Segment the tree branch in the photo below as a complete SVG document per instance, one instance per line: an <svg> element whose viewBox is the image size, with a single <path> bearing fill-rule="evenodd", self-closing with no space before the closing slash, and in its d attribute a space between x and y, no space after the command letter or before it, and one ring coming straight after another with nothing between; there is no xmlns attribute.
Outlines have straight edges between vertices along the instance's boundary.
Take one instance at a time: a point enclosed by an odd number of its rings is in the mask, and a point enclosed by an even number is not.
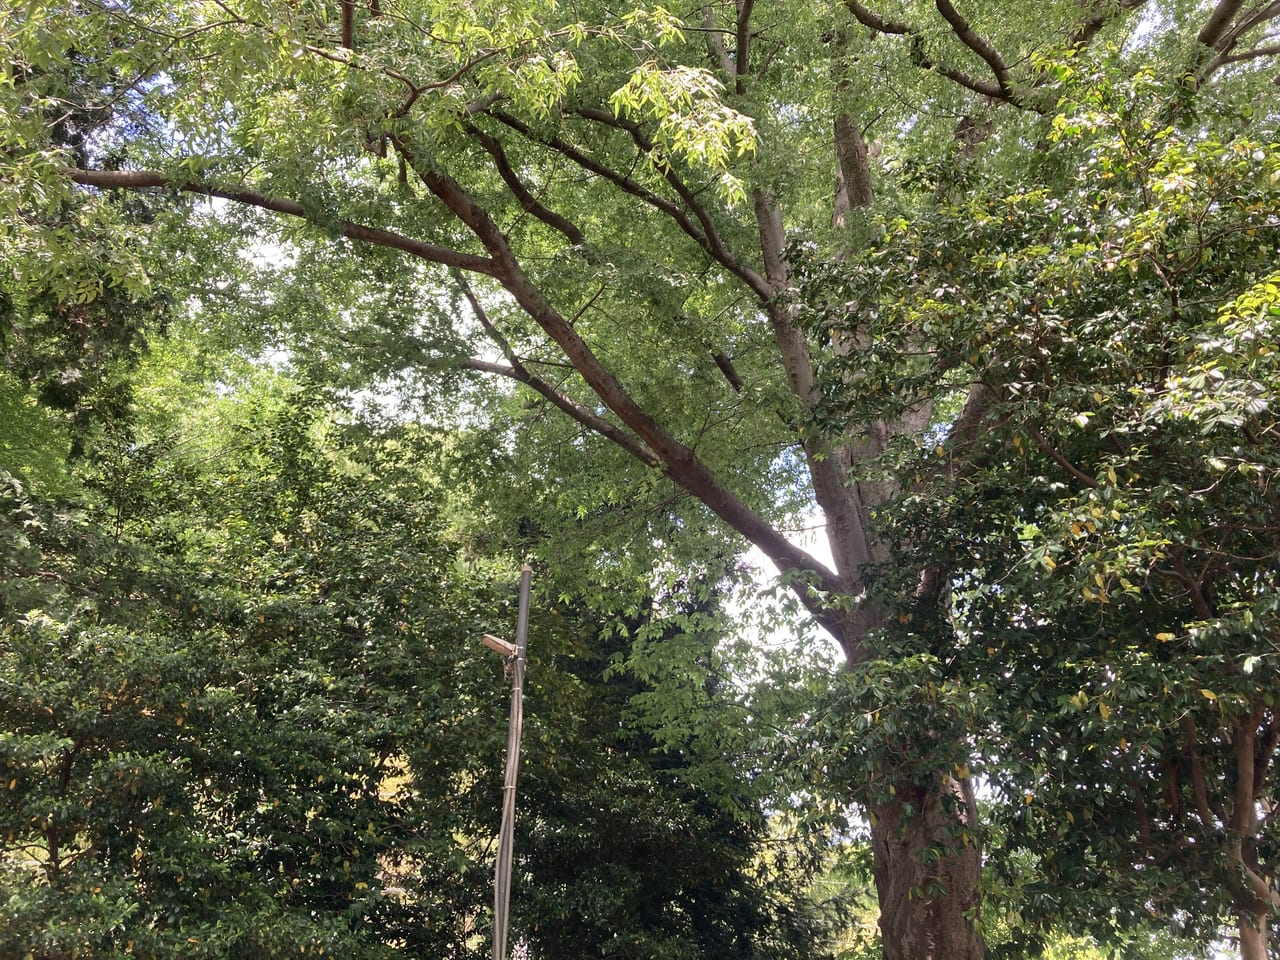
<svg viewBox="0 0 1280 960"><path fill-rule="evenodd" d="M1197 42L1211 49L1220 50L1219 44L1227 33L1229 27L1232 20L1243 5L1244 0L1220 0L1197 35Z"/></svg>
<svg viewBox="0 0 1280 960"><path fill-rule="evenodd" d="M715 350L713 346L708 344L708 348L712 353L712 358L718 368L735 393L741 393L744 388L744 382L730 358L722 351Z"/></svg>
<svg viewBox="0 0 1280 960"><path fill-rule="evenodd" d="M1258 824L1254 769L1257 731L1263 712L1259 710L1236 719L1232 739L1232 749L1236 762L1236 778L1232 814L1228 826L1227 849L1243 875L1243 890L1237 893L1237 898L1245 901L1243 905L1256 914L1266 914L1280 905L1280 895L1259 872L1256 851Z"/></svg>
<svg viewBox="0 0 1280 960"><path fill-rule="evenodd" d="M964 72L933 60L925 51L925 39L922 32L908 24L883 17L868 8L857 0L845 0L846 7L860 23L876 32L904 36L910 40L913 58L921 68L934 71L972 92L1012 105L1022 107L1027 106L1014 98L999 83L982 81Z"/></svg>
<svg viewBox="0 0 1280 960"><path fill-rule="evenodd" d="M1094 15L1084 18L1070 42L1070 49L1081 49L1088 46L1100 31L1121 13L1138 9L1147 4L1150 0L1122 0L1118 3L1112 3L1107 0L1091 0L1090 5L1095 11Z"/></svg>
<svg viewBox="0 0 1280 960"><path fill-rule="evenodd" d="M704 250L727 270L742 279L762 300L772 296L773 292L768 282L755 271L741 264L725 246L710 215L697 199L696 195L683 181L668 162L660 165L663 177L698 221ZM637 124L617 117L605 111L588 108L581 108L575 111L578 116L626 132L638 148L647 156L653 156L655 146Z"/></svg>
<svg viewBox="0 0 1280 960"><path fill-rule="evenodd" d="M716 262L744 282L759 299L766 300L774 294L770 285L758 272L738 261L723 243L710 216L698 202L695 195L672 170L666 169L664 176L696 218L697 223L677 204L613 169L560 137L541 137L520 120L502 111L492 110L489 115L529 139L555 151L582 168L601 177L670 218L680 230L692 239ZM576 111L578 116L628 133L642 152L652 152L653 146L636 126L602 111L584 109Z"/></svg>
<svg viewBox="0 0 1280 960"><path fill-rule="evenodd" d="M837 30L831 36L830 67L835 103L833 134L837 178L832 213L832 222L836 227L843 225L850 209L868 207L874 199L869 160L869 153L863 131L856 120L846 111L844 101L851 85L849 74L848 40L847 31Z"/></svg>
<svg viewBox="0 0 1280 960"><path fill-rule="evenodd" d="M471 287L463 277L455 275L455 280L459 285L475 317L507 359L509 367L478 360L464 360L464 367L505 376L529 386L574 420L613 443L648 467L660 466L659 458L647 447L633 436L589 409L577 403L528 369L517 355L509 342L493 323Z"/></svg>
<svg viewBox="0 0 1280 960"><path fill-rule="evenodd" d="M750 22L755 0L737 0L736 44L735 51L735 91L740 95L746 91L746 79L750 74L750 64L751 42Z"/></svg>
<svg viewBox="0 0 1280 960"><path fill-rule="evenodd" d="M493 276L495 265L490 259L419 241L391 231L367 226L344 220L330 221L303 207L298 201L273 197L248 189L231 190L195 181L173 178L161 173L146 171L109 171L64 167L63 173L78 184L104 189L167 189L228 200L242 205L263 209L297 218L337 232L349 239L398 250L423 260L475 273Z"/></svg>
<svg viewBox="0 0 1280 960"><path fill-rule="evenodd" d="M339 0L341 15L341 35L340 42L341 46L349 50L354 48L354 0Z"/></svg>
<svg viewBox="0 0 1280 960"><path fill-rule="evenodd" d="M1239 41L1248 31L1266 22L1280 18L1280 0L1273 0L1269 4L1260 7L1245 15L1232 29L1225 40L1232 45Z"/></svg>
<svg viewBox="0 0 1280 960"><path fill-rule="evenodd" d="M796 584L792 590L809 612L838 638L842 638L842 623L825 601L825 595L840 594L844 585L838 576L809 553L794 544L718 480L696 453L672 436L632 396L524 272L507 239L488 214L453 177L419 163L412 147L399 137L391 140L425 185L463 225L470 229L492 257L494 275L520 307L558 346L602 403L650 449L669 477L695 497L783 569L798 571L814 582Z"/></svg>
<svg viewBox="0 0 1280 960"><path fill-rule="evenodd" d="M734 61L727 49L716 25L714 7L710 2L703 5L703 19L708 53L715 65L727 76L733 76L735 70Z"/></svg>
<svg viewBox="0 0 1280 960"><path fill-rule="evenodd" d="M1222 1L1215 9L1197 37L1198 41L1217 55L1206 61L1196 75L1200 81L1206 80L1222 67L1234 63L1244 62L1280 53L1280 45L1268 43L1274 36L1260 37L1260 43L1251 49L1236 52L1237 43L1250 31L1266 22L1280 18L1280 0L1275 0L1265 5L1260 5L1249 11L1232 25L1231 20L1238 12L1243 3Z"/></svg>
<svg viewBox="0 0 1280 960"><path fill-rule="evenodd" d="M1269 774L1269 770L1280 744L1280 725L1274 715L1268 722L1262 735L1254 770L1254 788L1255 794L1261 794L1266 784Z"/></svg>
<svg viewBox="0 0 1280 960"><path fill-rule="evenodd" d="M1208 791L1198 747L1198 731L1194 720L1189 713L1183 716L1180 723L1184 736L1184 745L1190 765L1194 800L1197 813L1206 830L1216 830L1220 826L1212 814L1208 799Z"/></svg>
<svg viewBox="0 0 1280 960"><path fill-rule="evenodd" d="M1280 56L1280 44L1265 45L1240 52L1220 55L1209 62L1201 72L1201 80L1208 78L1219 69L1229 64L1245 62L1256 59L1273 56Z"/></svg>
<svg viewBox="0 0 1280 960"><path fill-rule="evenodd" d="M1101 486L1095 478L1085 473L1069 461L1066 457L1053 447L1041 433L1033 428L1028 428L1030 435L1038 447L1059 465L1066 472L1089 488L1097 489Z"/></svg>
<svg viewBox="0 0 1280 960"><path fill-rule="evenodd" d="M1003 58L990 42L975 31L949 0L935 0L936 8L961 42L985 61L990 68L997 84L1006 99L1013 98L1008 79L1008 70Z"/></svg>
<svg viewBox="0 0 1280 960"><path fill-rule="evenodd" d="M1227 828L1239 836L1251 836L1256 830L1257 824L1255 782L1256 745L1257 730L1261 720L1260 710L1238 718L1235 721L1232 739L1232 747L1236 768L1236 779L1231 817Z"/></svg>
<svg viewBox="0 0 1280 960"><path fill-rule="evenodd" d="M499 174L525 211L563 235L572 246L580 246L585 243L585 237L579 228L565 217L549 209L536 199L523 183L510 163L500 142L471 123L464 123L464 129L492 158Z"/></svg>
<svg viewBox="0 0 1280 960"><path fill-rule="evenodd" d="M856 592L862 572L872 559L872 547L865 528L863 495L857 484L850 481L851 448L847 442L838 449L820 433L800 437L817 502L827 521L828 539L837 569L847 574L846 591ZM819 399L811 353L806 339L793 318L793 305L785 295L790 283L790 266L786 258L786 238L780 210L774 196L757 187L752 196L767 280L774 294L764 304L791 393L799 400L804 410L810 410ZM850 612L848 627L840 638L850 663L859 662L865 654L863 645L870 630L880 625L881 612L866 605Z"/></svg>

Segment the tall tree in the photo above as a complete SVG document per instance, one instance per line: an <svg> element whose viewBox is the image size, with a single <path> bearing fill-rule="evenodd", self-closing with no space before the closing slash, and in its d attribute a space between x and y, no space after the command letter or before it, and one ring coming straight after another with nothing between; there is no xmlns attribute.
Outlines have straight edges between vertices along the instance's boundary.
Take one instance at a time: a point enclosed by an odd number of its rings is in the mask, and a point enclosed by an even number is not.
<svg viewBox="0 0 1280 960"><path fill-rule="evenodd" d="M727 623L718 615L716 583L676 583L675 590L604 626L584 631L599 615L589 612L585 625L568 609L544 623L543 652L531 650L527 760L521 774L522 813L516 839L523 878L514 889L519 923L513 936L525 940L534 956L698 957L831 957L834 912L824 916L809 906L804 885L825 854L825 844L779 829L765 809L781 800L765 746L776 739L746 707L743 691L729 681L734 668L718 646Z"/></svg>
<svg viewBox="0 0 1280 960"><path fill-rule="evenodd" d="M985 742L986 776L1008 799L993 812L1002 832L1015 838L1012 869L1042 874L1026 916L1109 926L1154 914L1210 940L1227 917L1236 921L1243 957L1265 957L1267 932L1278 908L1274 843L1276 601L1272 567L1280 512L1271 484L1278 460L1274 331L1280 298L1275 276L1280 155L1271 118L1246 103L1190 115L1185 86L1121 64L1087 71L1061 64L1049 86L1062 103L1050 142L994 193L971 189L912 222L889 223L858 264L834 272L820 262L807 296L827 340L843 329L851 299L877 304L876 352L862 356L859 375L878 385L912 370L926 383L984 383L993 395L991 428L947 477L936 476L934 451L903 450L904 465L922 479L895 503L904 572L927 566L946 571L952 600L942 619L914 624L932 688L916 715L961 714L960 733ZM874 393L832 390L828 419L875 410ZM921 363L904 332L928 324L948 346ZM862 710L882 710L872 691L861 691ZM1099 886L1098 869L1117 878Z"/></svg>
<svg viewBox="0 0 1280 960"><path fill-rule="evenodd" d="M636 484L655 471L784 569L798 602L839 642L852 668L894 651L876 646L881 628L935 601L942 584L928 567L898 596L869 591L872 573L891 553L872 516L902 482L879 461L898 438L922 438L934 421L939 384L904 393L876 419L822 426L812 420L825 386L812 341L799 326L787 231L811 233L835 261L859 245L859 207L875 200L872 127L902 177L879 197L905 210L957 186L995 128L1008 126L1010 150L1041 137L1041 116L1053 107L1037 68L1045 51L1095 47L1150 6L1144 48L1192 87L1264 61L1273 6L1063 2L1008 13L1005 5L910 4L893 17L859 4L706 4L675 15L659 4L619 12L605 4L256 3L20 4L5 25L4 209L14 252L39 265L46 238L23 228L50 199L95 208L71 187L168 190L231 201L255 233L268 222L301 247L323 239L342 255L362 246L395 252L400 259L350 254L337 275L355 274L385 295L334 306L335 325L351 344L412 357L426 370L451 365L515 381L637 462ZM983 950L975 923L980 862L963 742L923 727L882 753L862 799L871 815L886 958L976 958ZM49 79L73 62L126 83L85 85L104 117L89 142L128 153L120 168L50 150L40 111L66 94ZM831 564L798 547L784 532L789 507L806 498L817 504L829 537ZM951 416L950 446L970 445L990 413L989 390L975 386ZM856 315L832 347L849 357L873 347ZM909 334L923 352L935 344L924 326ZM452 284L465 316L439 295Z"/></svg>

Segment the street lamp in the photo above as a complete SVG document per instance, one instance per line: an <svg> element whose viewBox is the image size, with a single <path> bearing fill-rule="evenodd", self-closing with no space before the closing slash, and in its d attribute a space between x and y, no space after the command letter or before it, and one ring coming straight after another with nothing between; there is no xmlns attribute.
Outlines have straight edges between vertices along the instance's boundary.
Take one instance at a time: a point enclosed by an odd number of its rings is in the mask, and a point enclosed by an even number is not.
<svg viewBox="0 0 1280 960"><path fill-rule="evenodd" d="M522 700L526 658L531 569L526 563L521 569L516 643L512 643L489 634L482 635L481 642L487 647L503 656L509 665L512 684L501 824L495 878L493 960L505 960L509 922L509 911L515 814L516 787L522 726Z"/></svg>

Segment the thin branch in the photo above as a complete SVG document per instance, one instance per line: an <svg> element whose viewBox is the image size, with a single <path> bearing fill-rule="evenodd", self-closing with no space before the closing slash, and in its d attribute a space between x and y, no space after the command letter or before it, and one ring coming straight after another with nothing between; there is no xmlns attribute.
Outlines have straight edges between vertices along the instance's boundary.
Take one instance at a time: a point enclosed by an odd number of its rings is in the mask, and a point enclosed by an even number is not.
<svg viewBox="0 0 1280 960"><path fill-rule="evenodd" d="M735 393L741 393L744 388L744 382L729 357L722 351L712 351L712 358L718 368ZM709 344L708 349L712 349Z"/></svg>
<svg viewBox="0 0 1280 960"><path fill-rule="evenodd" d="M1028 106L1015 99L998 83L979 80L962 71L933 60L925 51L925 38L919 30L904 22L891 20L877 14L856 0L845 0L846 7L860 23L876 32L904 36L910 40L913 58L921 68L934 71L972 92L1020 107Z"/></svg>
<svg viewBox="0 0 1280 960"><path fill-rule="evenodd" d="M647 188L596 159L560 137L538 135L526 124L503 111L491 110L488 114L529 139L557 152L582 168L597 175L667 216L714 260L745 283L760 299L766 299L774 294L766 281L755 271L739 263L723 245L709 217L696 201L691 191L682 185L681 199L690 202L697 224L679 205ZM602 111L585 111L578 115L626 131L627 124ZM668 182L680 179L671 171Z"/></svg>
<svg viewBox="0 0 1280 960"><path fill-rule="evenodd" d="M662 163L659 167L664 178L700 224L704 248L717 262L746 283L764 300L774 293L766 280L753 270L739 263L724 244L710 215L698 200L693 191L684 183L670 163ZM617 117L605 111L589 108L581 108L576 111L577 116L626 132L638 148L647 156L652 156L656 153L654 143L646 136L638 124Z"/></svg>
<svg viewBox="0 0 1280 960"><path fill-rule="evenodd" d="M401 119L425 93L435 90L445 89L454 85L477 66L498 55L499 50L490 50L475 56L456 69L454 73L443 79L424 84L417 84L408 76L395 68L375 65L372 70L407 86L409 93L406 100L395 109L387 111L386 120ZM358 70L368 70L349 48L341 52L306 43L301 49L322 58Z"/></svg>
<svg viewBox="0 0 1280 960"><path fill-rule="evenodd" d="M1188 588L1188 593L1197 617L1203 620L1211 619L1214 614L1213 608L1205 595L1202 580L1195 578L1187 568L1181 549L1177 548L1170 551L1170 559L1172 563L1172 575Z"/></svg>
<svg viewBox="0 0 1280 960"><path fill-rule="evenodd" d="M1112 3L1105 0L1093 0L1091 5L1096 12L1082 21L1070 41L1070 49L1082 49L1088 46L1100 31L1121 13L1132 11L1146 5L1150 0L1122 0L1118 3Z"/></svg>
<svg viewBox="0 0 1280 960"><path fill-rule="evenodd" d="M384 229L371 227L346 220L331 221L293 200L271 197L250 189L227 189L196 181L174 178L158 172L146 171L110 171L65 167L61 171L77 184L104 189L167 189L223 199L243 205L272 211L303 220L336 232L352 240L395 249L427 261L467 271L491 276L495 275L495 263L490 259L424 242Z"/></svg>
<svg viewBox="0 0 1280 960"><path fill-rule="evenodd" d="M562 138L552 136L544 137L538 135L524 122L511 115L499 110L489 110L489 115L532 141L554 150L580 167L612 183L627 194L634 196L673 219L681 229L701 246L705 247L708 241L702 232L675 203L649 190L637 182L609 167Z"/></svg>
<svg viewBox="0 0 1280 960"><path fill-rule="evenodd" d="M872 11L856 0L846 0L846 6L859 22L877 32L905 36L916 36L919 32L904 22L891 20Z"/></svg>
<svg viewBox="0 0 1280 960"><path fill-rule="evenodd" d="M607 439L645 465L651 467L659 465L659 458L646 446L632 435L575 401L529 370L515 353L511 346L492 322L470 286L461 277L455 277L476 318L507 359L509 366L476 359L466 359L461 363L464 368L503 376L524 384L537 392L579 424Z"/></svg>
<svg viewBox="0 0 1280 960"><path fill-rule="evenodd" d="M1100 487L1099 481L1085 473L1073 464L1063 455L1053 447L1041 433L1033 428L1029 428L1030 435L1040 449L1054 460L1059 466L1073 477L1088 487L1095 489Z"/></svg>

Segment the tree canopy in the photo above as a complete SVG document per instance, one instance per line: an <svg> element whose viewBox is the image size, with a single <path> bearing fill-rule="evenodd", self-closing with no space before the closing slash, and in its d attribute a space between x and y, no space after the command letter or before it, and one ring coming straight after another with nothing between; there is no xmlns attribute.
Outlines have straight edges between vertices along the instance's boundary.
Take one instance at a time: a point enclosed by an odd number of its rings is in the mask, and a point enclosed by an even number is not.
<svg viewBox="0 0 1280 960"><path fill-rule="evenodd" d="M9 308L27 324L102 326L90 339L127 355L131 338L111 297L143 311L158 288L181 290L197 328L287 356L320 383L400 393L402 405L489 423L545 510L528 520L526 541L579 573L569 592L647 591L656 567L710 566L723 557L725 531L772 559L795 603L840 644L850 671L831 725L859 743L848 793L869 815L884 957L981 957L982 840L1035 839L1102 808L1118 833L1063 831L1065 853L1036 863L1054 889L1083 890L1089 868L1141 872L1140 882L1109 886L1125 910L1196 911L1208 926L1234 911L1245 957L1262 957L1276 897L1265 823L1276 725L1268 687L1274 644L1274 365L1276 181L1275 4L1067 0L1032 5L713 3L681 9L584 3L193 2L20 4L4 26L0 192ZM788 530L814 509L826 531L830 560L800 546ZM973 780L979 770L1008 798L984 834ZM1198 889L1190 897L1159 868L1194 847ZM1079 915L1054 893L1031 909ZM68 371L65 352L49 347L43 369Z"/></svg>

